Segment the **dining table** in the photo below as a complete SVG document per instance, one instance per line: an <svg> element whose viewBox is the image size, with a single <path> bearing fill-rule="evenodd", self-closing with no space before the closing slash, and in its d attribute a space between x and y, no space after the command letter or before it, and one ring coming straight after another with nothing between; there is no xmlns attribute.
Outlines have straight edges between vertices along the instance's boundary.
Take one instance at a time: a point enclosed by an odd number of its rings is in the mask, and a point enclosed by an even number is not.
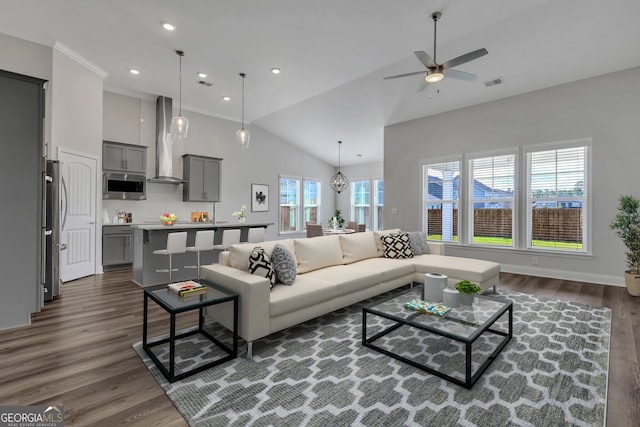
<svg viewBox="0 0 640 427"><path fill-rule="evenodd" d="M335 228L337 229L329 228L323 228L323 235L333 235L348 234L356 232L357 231L353 229L343 228Z"/></svg>

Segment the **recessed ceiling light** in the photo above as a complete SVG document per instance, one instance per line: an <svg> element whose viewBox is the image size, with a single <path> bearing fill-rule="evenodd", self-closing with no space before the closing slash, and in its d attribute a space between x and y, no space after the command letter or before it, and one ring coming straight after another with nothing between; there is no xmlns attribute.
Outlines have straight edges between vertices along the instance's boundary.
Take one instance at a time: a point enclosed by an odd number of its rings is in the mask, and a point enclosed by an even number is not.
<svg viewBox="0 0 640 427"><path fill-rule="evenodd" d="M165 30L170 31L174 31L176 28L177 27L173 24L169 22L164 22L162 25Z"/></svg>
<svg viewBox="0 0 640 427"><path fill-rule="evenodd" d="M224 96L223 95L222 100L227 102L231 100L232 99L228 96Z"/></svg>
<svg viewBox="0 0 640 427"><path fill-rule="evenodd" d="M208 76L207 73L202 72L198 72L197 75L198 77L202 78L206 78Z"/></svg>
<svg viewBox="0 0 640 427"><path fill-rule="evenodd" d="M134 75L138 75L140 73L139 70L132 68L129 71L130 73Z"/></svg>
<svg viewBox="0 0 640 427"><path fill-rule="evenodd" d="M272 67L274 68L271 68L271 72L274 74L279 74L281 73L281 69L276 67Z"/></svg>

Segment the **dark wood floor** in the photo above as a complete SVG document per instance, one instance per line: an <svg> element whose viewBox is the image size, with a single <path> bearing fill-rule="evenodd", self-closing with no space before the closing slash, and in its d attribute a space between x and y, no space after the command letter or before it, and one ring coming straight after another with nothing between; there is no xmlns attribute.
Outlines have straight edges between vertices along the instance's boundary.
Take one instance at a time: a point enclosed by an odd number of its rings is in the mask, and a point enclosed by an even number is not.
<svg viewBox="0 0 640 427"><path fill-rule="evenodd" d="M143 290L130 281L131 272L125 270L86 278L64 284L61 297L46 305L43 311L35 315L31 326L0 332L0 405L64 405L66 426L115 426L119 425L160 426L186 426L185 422L132 348L132 344L141 340ZM609 307L613 310L607 416L607 426L640 426L640 298L629 296L624 288L501 273L501 288L525 292L544 297L572 300L588 304ZM165 313L151 304L150 323L153 332L162 333L168 329L168 319ZM180 327L196 321L195 315L188 314L179 319Z"/></svg>

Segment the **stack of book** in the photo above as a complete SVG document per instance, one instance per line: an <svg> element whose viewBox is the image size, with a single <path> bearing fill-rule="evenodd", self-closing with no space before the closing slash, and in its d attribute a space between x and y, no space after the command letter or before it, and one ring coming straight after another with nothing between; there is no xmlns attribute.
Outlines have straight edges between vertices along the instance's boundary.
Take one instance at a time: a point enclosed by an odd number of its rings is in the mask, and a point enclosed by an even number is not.
<svg viewBox="0 0 640 427"><path fill-rule="evenodd" d="M188 281L172 283L167 285L167 289L171 292L175 293L181 297L185 297L190 296L203 294L207 292L207 286L190 280Z"/></svg>

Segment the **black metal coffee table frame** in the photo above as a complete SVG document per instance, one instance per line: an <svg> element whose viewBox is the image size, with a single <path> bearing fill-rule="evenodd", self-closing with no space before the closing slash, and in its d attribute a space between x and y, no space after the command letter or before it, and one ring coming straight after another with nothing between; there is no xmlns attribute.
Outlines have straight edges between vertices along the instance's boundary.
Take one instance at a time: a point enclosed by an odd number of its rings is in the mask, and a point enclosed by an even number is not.
<svg viewBox="0 0 640 427"><path fill-rule="evenodd" d="M478 328L468 337L464 337L414 321L417 316L431 316L415 312L406 318L401 318L374 308L385 301L378 302L373 305L363 307L362 330L362 345L368 347L420 369L461 386L470 389L511 339L513 328L513 302L505 300L499 300L506 304L481 325L473 325ZM464 381L446 374L426 365L422 364L374 344L376 340L405 325L412 327L443 337L463 343L465 347L465 377ZM494 350L474 374L472 371L472 345L485 331L505 337ZM376 315L390 320L396 323L367 339L367 315ZM506 313L508 313L508 332L502 331L491 328L497 320L501 318ZM443 318L444 321L467 323L461 320L450 318ZM385 300L386 301L399 297L395 295ZM482 296L476 296L476 298L489 298Z"/></svg>
<svg viewBox="0 0 640 427"><path fill-rule="evenodd" d="M210 368L237 357L238 349L238 335L237 331L238 319L238 294L233 294L223 290L212 283L200 279L196 281L205 284L210 288L206 294L181 298L166 290L166 286L144 289L143 344L143 348L159 369L171 383ZM179 374L175 374L175 348L176 340L196 334L200 334L206 337L227 355ZM233 344L231 348L218 340L204 329L204 307L228 302L233 302ZM170 332L168 337L151 343L148 342L148 299L152 300L170 314ZM176 314L198 309L199 310L198 328L187 332L176 335ZM168 370L151 349L154 347L169 343L169 367Z"/></svg>

